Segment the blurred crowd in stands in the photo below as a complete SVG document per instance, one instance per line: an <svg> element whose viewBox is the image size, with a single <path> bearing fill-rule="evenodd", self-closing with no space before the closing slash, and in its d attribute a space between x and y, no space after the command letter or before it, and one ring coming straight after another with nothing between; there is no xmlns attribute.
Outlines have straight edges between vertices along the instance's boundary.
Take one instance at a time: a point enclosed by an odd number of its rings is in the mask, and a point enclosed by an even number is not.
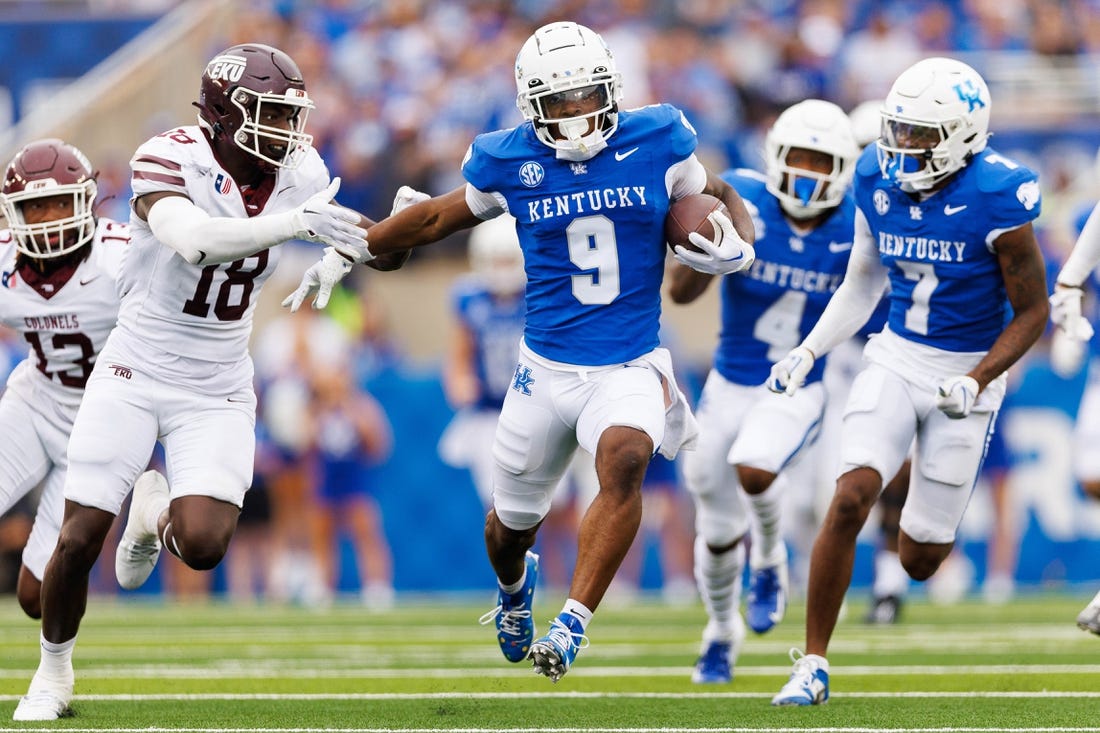
<svg viewBox="0 0 1100 733"><path fill-rule="evenodd" d="M702 156L716 167L759 166L763 132L778 112L793 102L812 97L832 100L848 111L867 99L882 99L896 75L921 57L938 54L961 56L990 79L994 98L993 129L999 131L1016 125L991 65L1041 70L1069 58L1083 62L1100 49L1100 3L1083 0L745 0L614 0L598 3L569 0L504 2L500 0L430 1L325 0L315 1L277 0L251 3L246 22L235 30L232 42L261 39L287 50L300 64L319 107L309 123L326 160L345 179L340 200L376 216L388 211L395 189L404 183L435 194L459 184L459 164L470 139L479 132L520 123L509 61L534 26L567 17L599 30L614 52L624 79L625 104L632 107L663 100L682 108L699 132Z"/></svg>

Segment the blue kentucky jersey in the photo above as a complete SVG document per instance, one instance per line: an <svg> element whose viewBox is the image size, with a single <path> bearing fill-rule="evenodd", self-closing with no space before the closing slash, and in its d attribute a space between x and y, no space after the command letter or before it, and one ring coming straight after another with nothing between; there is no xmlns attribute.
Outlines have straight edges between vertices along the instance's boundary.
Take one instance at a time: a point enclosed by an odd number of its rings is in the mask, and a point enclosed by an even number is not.
<svg viewBox="0 0 1100 733"><path fill-rule="evenodd" d="M799 344L817 321L844 276L853 241L855 203L850 193L831 215L812 231L802 234L792 228L776 197L767 191L763 176L751 171L740 170L724 173L722 177L737 190L753 218L756 235L756 260L748 270L722 278L722 329L715 357L715 368L730 382L745 385L761 385L767 380L771 366ZM819 358L807 377L807 383L821 380L827 359Z"/></svg>
<svg viewBox="0 0 1100 733"><path fill-rule="evenodd" d="M666 246L662 226L670 203L665 179L669 168L693 155L697 137L679 110L666 104L619 112L619 130L609 139L607 148L588 161L574 162L556 159L555 151L537 140L532 123L476 137L462 170L465 177L475 188L505 197L508 211L516 217L527 277L527 322L524 337L528 346L537 354L564 363L593 366L631 361L657 347Z"/></svg>
<svg viewBox="0 0 1100 733"><path fill-rule="evenodd" d="M952 352L987 351L1004 328L1009 308L999 264L991 245L998 233L1032 222L1040 214L1041 196L1035 172L987 147L952 177L946 186L924 200L904 192L882 177L874 144L865 150L857 165L854 186L857 205L866 216L883 263L889 268L890 292L889 328L901 337Z"/></svg>
<svg viewBox="0 0 1100 733"><path fill-rule="evenodd" d="M480 394L476 407L483 408L500 409L516 368L519 341L524 329L525 307L522 294L509 298L495 298L475 276L459 278L452 290L452 310L455 316L468 330L474 341L475 373L479 382Z"/></svg>

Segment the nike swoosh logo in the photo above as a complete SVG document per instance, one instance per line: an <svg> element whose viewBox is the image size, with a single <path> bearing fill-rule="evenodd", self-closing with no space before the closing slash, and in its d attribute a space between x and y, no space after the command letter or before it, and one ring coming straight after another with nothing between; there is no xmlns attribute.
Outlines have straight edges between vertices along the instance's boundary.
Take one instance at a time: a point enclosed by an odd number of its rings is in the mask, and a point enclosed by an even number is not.
<svg viewBox="0 0 1100 733"><path fill-rule="evenodd" d="M97 279L99 275L94 275L86 279L80 279L79 283L82 287Z"/></svg>
<svg viewBox="0 0 1100 733"><path fill-rule="evenodd" d="M624 152L616 152L615 157L616 161L621 161L625 159L637 151L640 147L636 147Z"/></svg>
<svg viewBox="0 0 1100 733"><path fill-rule="evenodd" d="M959 212L967 208L967 205L953 206L949 205L945 205L944 210L944 215L950 216Z"/></svg>
<svg viewBox="0 0 1100 733"><path fill-rule="evenodd" d="M207 255L204 250L198 250L199 256L198 260L197 260L196 264L200 264L202 262L206 259Z"/></svg>
<svg viewBox="0 0 1100 733"><path fill-rule="evenodd" d="M246 399L227 398L227 402L234 403L247 403L251 401L247 399Z"/></svg>
<svg viewBox="0 0 1100 733"><path fill-rule="evenodd" d="M853 246L853 242L841 242L829 241L828 250L832 253L840 253L851 250Z"/></svg>

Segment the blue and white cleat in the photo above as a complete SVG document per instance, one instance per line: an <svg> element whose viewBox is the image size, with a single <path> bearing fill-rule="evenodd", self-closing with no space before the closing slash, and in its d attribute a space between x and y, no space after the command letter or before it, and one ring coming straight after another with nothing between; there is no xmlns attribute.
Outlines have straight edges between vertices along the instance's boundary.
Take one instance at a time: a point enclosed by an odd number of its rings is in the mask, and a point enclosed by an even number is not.
<svg viewBox="0 0 1100 733"><path fill-rule="evenodd" d="M563 611L558 617L552 620L549 633L532 644L530 655L535 673L549 677L556 684L568 671L580 650L589 646L588 637L584 635L580 620L568 613Z"/></svg>
<svg viewBox="0 0 1100 733"><path fill-rule="evenodd" d="M692 682L696 684L723 684L731 682L733 678L733 670L745 637L745 626L739 614L734 617L734 629L730 639L707 639L708 634L704 633L704 640L700 654L692 674Z"/></svg>
<svg viewBox="0 0 1100 733"><path fill-rule="evenodd" d="M774 706L806 706L824 704L829 700L829 680L828 663L826 659L817 655L804 655L799 649L791 649L790 657L794 664L790 678L770 703Z"/></svg>
<svg viewBox="0 0 1100 733"><path fill-rule="evenodd" d="M756 634L766 633L783 619L787 605L788 591L788 575L786 561L776 566L756 569L751 571L746 602L746 616L749 626Z"/></svg>
<svg viewBox="0 0 1100 733"><path fill-rule="evenodd" d="M539 572L539 555L528 550L525 557L526 573L523 587L517 593L509 595L498 589L498 605L479 619L479 623L485 625L495 620L498 643L503 654L508 661L516 663L528 658L535 632L535 627L532 615L533 596Z"/></svg>
<svg viewBox="0 0 1100 733"><path fill-rule="evenodd" d="M731 642L712 641L704 644L702 652L696 663L692 676L692 682L698 684L724 684L732 681L732 666L730 660Z"/></svg>

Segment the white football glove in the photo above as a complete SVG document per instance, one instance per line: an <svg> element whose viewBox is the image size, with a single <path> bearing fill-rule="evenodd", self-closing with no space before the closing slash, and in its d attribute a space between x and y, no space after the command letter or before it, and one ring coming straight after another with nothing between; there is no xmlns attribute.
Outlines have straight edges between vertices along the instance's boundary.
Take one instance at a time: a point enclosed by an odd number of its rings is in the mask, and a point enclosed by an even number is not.
<svg viewBox="0 0 1100 733"><path fill-rule="evenodd" d="M361 217L354 211L332 203L342 180L336 176L325 190L312 196L303 204L291 212L296 237L304 240L325 244L354 259L357 264L375 259L368 247L366 239L366 230L357 225Z"/></svg>
<svg viewBox="0 0 1100 733"><path fill-rule="evenodd" d="M413 205L427 200L431 198L428 194L416 190L406 185L402 185L396 193L390 215L392 216Z"/></svg>
<svg viewBox="0 0 1100 733"><path fill-rule="evenodd" d="M952 419L961 419L967 417L970 413L978 396L979 386L976 380L967 375L960 375L947 378L938 388L936 398L936 407Z"/></svg>
<svg viewBox="0 0 1100 733"><path fill-rule="evenodd" d="M1050 359L1052 371L1058 376L1064 379L1070 379L1080 371L1086 359L1088 352L1088 342L1072 337L1062 328L1055 328L1052 334L1050 348Z"/></svg>
<svg viewBox="0 0 1100 733"><path fill-rule="evenodd" d="M753 245L742 239L736 231L729 216L717 210L710 213L707 218L712 224L715 234L713 241L708 240L697 232L690 232L689 241L704 251L694 252L678 244L673 251L676 260L698 271L714 275L719 275L737 272L750 266L755 259L755 251Z"/></svg>
<svg viewBox="0 0 1100 733"><path fill-rule="evenodd" d="M771 368L767 383L768 389L773 392L793 395L803 384L807 375L814 365L815 357L811 350L803 346L798 346L780 361L774 364Z"/></svg>
<svg viewBox="0 0 1100 733"><path fill-rule="evenodd" d="M1080 288L1057 285L1049 300L1051 307L1051 321L1059 330L1064 331L1066 336L1086 343L1093 335L1093 328L1082 314L1082 301L1084 293Z"/></svg>
<svg viewBox="0 0 1100 733"><path fill-rule="evenodd" d="M304 274L298 288L282 301L282 307L289 307L292 313L297 311L307 297L315 295L311 306L315 309L322 309L326 306L334 287L352 268L352 263L332 247L326 247L322 258L311 266Z"/></svg>

